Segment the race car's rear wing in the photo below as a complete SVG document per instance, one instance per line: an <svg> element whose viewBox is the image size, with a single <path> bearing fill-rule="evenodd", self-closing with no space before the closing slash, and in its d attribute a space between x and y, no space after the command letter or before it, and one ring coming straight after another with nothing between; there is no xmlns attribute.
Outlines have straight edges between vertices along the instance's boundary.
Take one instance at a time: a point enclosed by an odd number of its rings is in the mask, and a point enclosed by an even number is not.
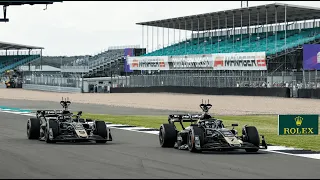
<svg viewBox="0 0 320 180"><path fill-rule="evenodd" d="M179 122L182 128L182 129L186 129L185 128L183 124L183 122L197 122L200 118L203 115L201 114L173 114L168 116L168 120L169 124L174 124L175 122Z"/></svg>
<svg viewBox="0 0 320 180"><path fill-rule="evenodd" d="M195 122L199 120L199 118L203 115L201 114L172 114L174 115L169 115L168 118L169 123L178 122Z"/></svg>
<svg viewBox="0 0 320 180"><path fill-rule="evenodd" d="M50 115L55 115L62 114L62 110L37 110L36 113L36 117L39 117L39 115L45 116Z"/></svg>

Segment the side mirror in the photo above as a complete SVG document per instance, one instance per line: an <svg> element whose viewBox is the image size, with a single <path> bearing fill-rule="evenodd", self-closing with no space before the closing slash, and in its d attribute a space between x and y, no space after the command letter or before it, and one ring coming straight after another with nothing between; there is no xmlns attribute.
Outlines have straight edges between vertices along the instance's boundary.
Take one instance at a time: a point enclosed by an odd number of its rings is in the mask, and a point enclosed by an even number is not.
<svg viewBox="0 0 320 180"><path fill-rule="evenodd" d="M237 127L239 125L237 124L232 124L233 127Z"/></svg>

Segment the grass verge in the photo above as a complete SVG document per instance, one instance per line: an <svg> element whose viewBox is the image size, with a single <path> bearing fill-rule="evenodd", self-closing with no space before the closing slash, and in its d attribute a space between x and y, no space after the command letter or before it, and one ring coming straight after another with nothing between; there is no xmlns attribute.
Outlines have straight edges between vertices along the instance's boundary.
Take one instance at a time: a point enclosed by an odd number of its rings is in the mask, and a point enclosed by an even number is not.
<svg viewBox="0 0 320 180"><path fill-rule="evenodd" d="M277 129L278 125L277 116L260 116L254 115L256 116L215 116L218 118L223 120L226 126L230 125L233 123L237 123L240 125L236 128L240 134L241 132L241 127L246 124L256 126L260 134L266 135L265 136L267 143L277 145L285 146L289 147L302 148L308 150L320 151L320 136L277 136ZM151 128L159 128L162 123L167 123L167 116L133 116L117 115L95 114L90 114L84 113L83 118L99 119L116 124L124 124L144 127ZM176 126L179 127L179 125Z"/></svg>

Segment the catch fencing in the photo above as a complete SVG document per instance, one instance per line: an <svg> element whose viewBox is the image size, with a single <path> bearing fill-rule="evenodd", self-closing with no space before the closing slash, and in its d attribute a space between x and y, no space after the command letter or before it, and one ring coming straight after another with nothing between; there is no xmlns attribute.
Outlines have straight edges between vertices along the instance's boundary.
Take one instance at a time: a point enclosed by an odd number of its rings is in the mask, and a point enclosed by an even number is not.
<svg viewBox="0 0 320 180"><path fill-rule="evenodd" d="M276 72L272 73L264 71L159 71L143 71L145 72L136 73L130 76L130 81L126 84L130 87L139 87L162 86L187 86L210 87L291 87L295 86L298 88L320 88L320 74L315 71L289 72Z"/></svg>
<svg viewBox="0 0 320 180"><path fill-rule="evenodd" d="M35 75L34 74L32 75L23 77L24 84L45 85L48 86L69 87L76 88L82 88L82 84L81 77L79 76L74 76L64 77L60 75L49 74Z"/></svg>
<svg viewBox="0 0 320 180"><path fill-rule="evenodd" d="M111 77L106 81L111 82L113 87L140 87L163 86L185 86L208 87L282 87L286 87L304 89L309 89L320 88L320 72L314 71L288 72L276 72L272 73L264 71L214 71L210 70L196 71L183 71L136 71L133 73L127 73L127 76L119 76ZM82 85L81 76L76 76L62 77L61 75L47 74L40 75L36 75L24 76L24 84L31 84L55 86L80 88Z"/></svg>

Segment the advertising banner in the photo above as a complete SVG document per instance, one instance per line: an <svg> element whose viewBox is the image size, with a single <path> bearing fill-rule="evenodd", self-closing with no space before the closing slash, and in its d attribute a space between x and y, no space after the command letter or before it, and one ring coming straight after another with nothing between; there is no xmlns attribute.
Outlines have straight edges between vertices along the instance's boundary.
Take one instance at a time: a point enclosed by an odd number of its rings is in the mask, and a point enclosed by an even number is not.
<svg viewBox="0 0 320 180"><path fill-rule="evenodd" d="M179 56L170 56L168 60L169 62L169 69L172 70L213 70L213 66L212 55L210 54L206 55L197 55Z"/></svg>
<svg viewBox="0 0 320 180"><path fill-rule="evenodd" d="M158 56L128 57L127 62L130 70L267 70L266 57L266 52L253 52L251 53L235 53L213 54L192 55L174 56Z"/></svg>
<svg viewBox="0 0 320 180"><path fill-rule="evenodd" d="M266 57L266 53L264 52L250 52L248 53L228 53L214 54L212 55L213 61L213 69L216 70L267 70Z"/></svg>
<svg viewBox="0 0 320 180"><path fill-rule="evenodd" d="M128 64L127 57L134 56L134 49L132 48L128 48L124 49L124 72L132 72L134 71L130 69L130 65Z"/></svg>
<svg viewBox="0 0 320 180"><path fill-rule="evenodd" d="M141 56L137 57L127 57L127 61L131 70L169 70L168 57L169 56L149 56L143 57L145 56Z"/></svg>
<svg viewBox="0 0 320 180"><path fill-rule="evenodd" d="M319 119L319 115L279 115L278 118L278 135L318 135Z"/></svg>
<svg viewBox="0 0 320 180"><path fill-rule="evenodd" d="M307 44L303 45L303 69L306 70L320 70L320 44Z"/></svg>

